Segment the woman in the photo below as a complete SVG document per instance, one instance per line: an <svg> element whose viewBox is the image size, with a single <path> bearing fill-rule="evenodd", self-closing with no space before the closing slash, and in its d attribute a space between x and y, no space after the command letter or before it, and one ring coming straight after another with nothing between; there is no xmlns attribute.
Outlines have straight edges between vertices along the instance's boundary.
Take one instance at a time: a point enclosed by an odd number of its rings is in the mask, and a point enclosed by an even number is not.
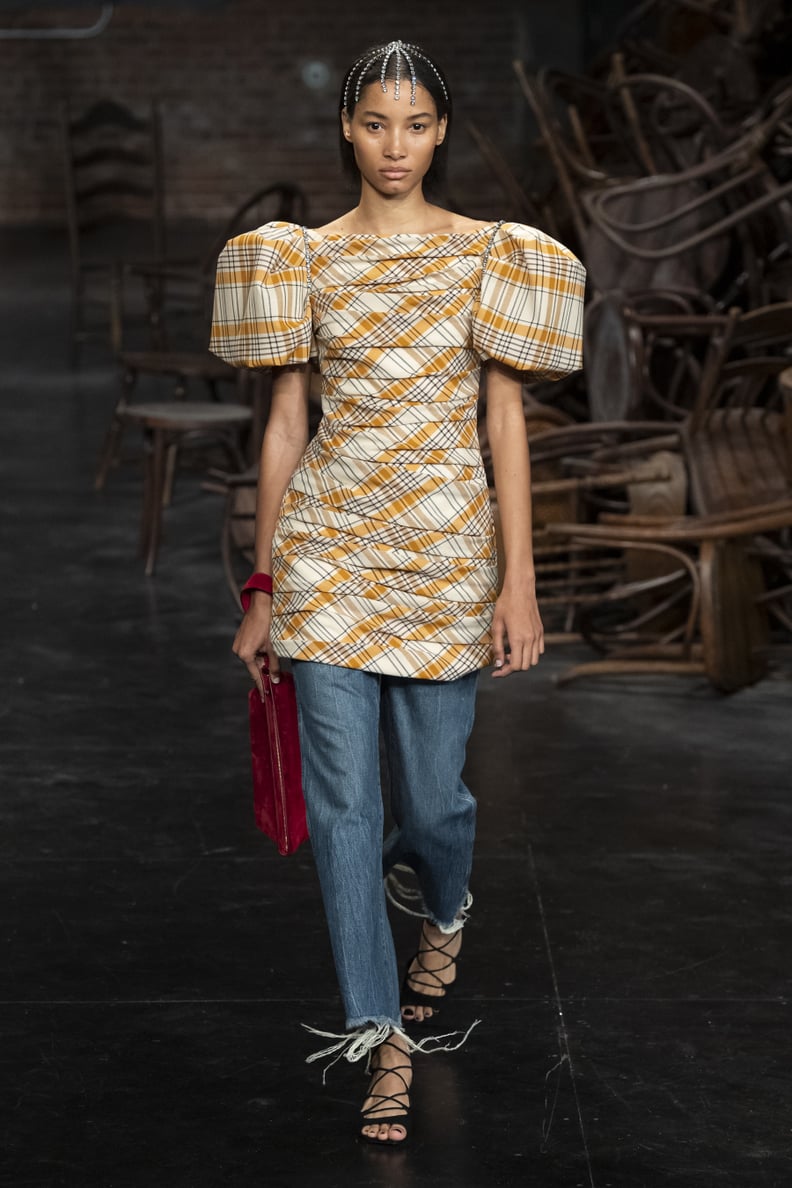
<svg viewBox="0 0 792 1188"><path fill-rule="evenodd" d="M253 594L233 647L260 688L260 657L277 680L279 656L290 656L297 692L308 823L346 1015L346 1032L322 1055L368 1060L371 1077L359 1134L373 1143L399 1145L407 1136L412 1052L428 1043L410 1038L405 1028L426 1026L455 979L469 892L476 804L461 779L479 669L493 662L497 678L535 666L544 648L532 560L529 459L521 396L522 378L555 378L579 367L583 269L566 249L534 228L474 221L428 203L423 191L444 165L452 113L448 86L439 67L418 46L393 42L372 48L346 72L340 106L342 157L360 179L359 204L333 222L314 231L278 221L230 241L219 262L212 350L234 364L275 367L271 411L261 453ZM400 988L383 883L398 865L418 876L426 912L417 950ZM476 410L481 362L485 359L487 416L505 554L505 572L499 596L492 515L477 439ZM309 360L316 355L322 378L323 422L308 443ZM394 828L383 847L378 738L386 742Z"/></svg>

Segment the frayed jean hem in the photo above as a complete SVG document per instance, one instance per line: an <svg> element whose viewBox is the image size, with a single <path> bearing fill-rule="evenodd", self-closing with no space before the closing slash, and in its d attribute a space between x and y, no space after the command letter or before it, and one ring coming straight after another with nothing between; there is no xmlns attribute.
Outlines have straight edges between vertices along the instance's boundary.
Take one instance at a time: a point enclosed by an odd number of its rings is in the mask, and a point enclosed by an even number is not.
<svg viewBox="0 0 792 1188"><path fill-rule="evenodd" d="M369 1015L351 1019L346 1021L346 1027L348 1031L364 1028L390 1026L393 1030L402 1031L404 1026L403 1020L394 1020L387 1016L373 1016Z"/></svg>
<svg viewBox="0 0 792 1188"><path fill-rule="evenodd" d="M473 901L473 897L471 893L467 891L463 902L455 917L449 924L445 924L431 917L428 917L431 924L438 928L439 931L445 935L453 935L464 927L469 917L470 911Z"/></svg>
<svg viewBox="0 0 792 1188"><path fill-rule="evenodd" d="M464 928L466 920L458 918L447 925L428 917L431 924L436 927L439 931L445 935L453 935Z"/></svg>

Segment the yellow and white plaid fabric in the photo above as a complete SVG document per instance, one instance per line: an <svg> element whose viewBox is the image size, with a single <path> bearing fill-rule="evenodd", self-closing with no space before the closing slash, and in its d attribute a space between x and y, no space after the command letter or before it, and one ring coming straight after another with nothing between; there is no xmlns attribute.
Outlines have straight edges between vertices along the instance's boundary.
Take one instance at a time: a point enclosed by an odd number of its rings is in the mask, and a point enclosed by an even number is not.
<svg viewBox="0 0 792 1188"><path fill-rule="evenodd" d="M490 504L475 430L480 361L490 357L542 378L556 378L580 367L584 269L568 250L541 232L513 223L463 233L426 235L319 235L287 223L272 223L230 241L219 260L211 350L233 364L259 366L305 362L315 352L322 376L323 420L287 488L274 538L273 644L282 655L403 676L450 680L489 663L497 568Z"/></svg>

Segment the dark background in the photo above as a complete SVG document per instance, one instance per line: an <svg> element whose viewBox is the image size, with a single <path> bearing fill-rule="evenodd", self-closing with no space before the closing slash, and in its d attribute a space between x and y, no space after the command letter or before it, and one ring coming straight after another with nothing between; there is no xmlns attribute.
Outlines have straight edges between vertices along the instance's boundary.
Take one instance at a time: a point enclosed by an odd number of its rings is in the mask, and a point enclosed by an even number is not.
<svg viewBox="0 0 792 1188"><path fill-rule="evenodd" d="M577 70L613 37L621 17L634 6L626 0L438 0L362 5L351 0L323 3L312 0L209 0L150 4L127 2L113 4L109 26L92 38L19 36L27 31L91 28L101 16L102 4L0 4L0 225L63 224L64 216L59 119L64 99L77 115L97 99L111 97L140 111L155 96L161 104L166 172L167 215L170 221L223 219L247 193L270 181L289 180L304 186L311 199L310 219L317 224L336 216L351 200L337 164L335 127L337 95L344 70L371 42L398 37L423 44L448 72L455 98L457 121L450 173L451 192L463 198L467 214L490 217L502 199L463 125L468 118L477 121L520 172L533 132L510 63L519 57L532 69L551 64Z"/></svg>

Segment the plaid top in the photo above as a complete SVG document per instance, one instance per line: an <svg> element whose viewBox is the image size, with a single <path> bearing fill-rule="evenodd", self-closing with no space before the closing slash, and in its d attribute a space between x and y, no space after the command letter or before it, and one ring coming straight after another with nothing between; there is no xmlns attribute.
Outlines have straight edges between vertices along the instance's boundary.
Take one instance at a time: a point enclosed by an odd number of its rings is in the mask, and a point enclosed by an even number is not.
<svg viewBox="0 0 792 1188"><path fill-rule="evenodd" d="M535 229L508 222L464 233L324 236L278 221L231 240L219 259L211 349L230 363L253 367L305 362L316 354L322 376L323 419L288 485L273 540L273 642L279 654L383 673L446 680L480 668L491 661L491 622L497 574L492 516L475 426L481 359L490 357L542 379L557 378L580 367L584 269L569 250Z"/></svg>

